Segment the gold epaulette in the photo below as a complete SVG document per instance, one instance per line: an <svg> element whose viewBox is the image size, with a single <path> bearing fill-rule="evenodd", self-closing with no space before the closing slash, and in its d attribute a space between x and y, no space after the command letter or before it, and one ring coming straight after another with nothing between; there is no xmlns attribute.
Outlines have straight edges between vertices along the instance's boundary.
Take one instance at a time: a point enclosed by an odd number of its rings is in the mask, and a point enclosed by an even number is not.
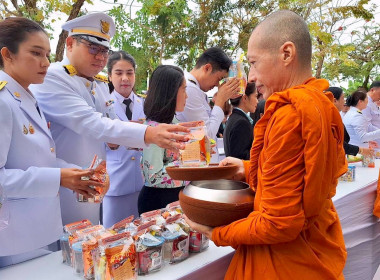
<svg viewBox="0 0 380 280"><path fill-rule="evenodd" d="M7 83L7 81L0 81L0 90L2 90L5 86Z"/></svg>
<svg viewBox="0 0 380 280"><path fill-rule="evenodd" d="M66 72L71 76L77 75L77 72L73 65L65 65L63 66Z"/></svg>
<svg viewBox="0 0 380 280"><path fill-rule="evenodd" d="M94 75L94 79L95 79L102 82L106 83L110 82L108 81L108 77L100 74L99 74L95 76Z"/></svg>
<svg viewBox="0 0 380 280"><path fill-rule="evenodd" d="M146 94L142 93L134 93L139 97L144 99L148 96Z"/></svg>

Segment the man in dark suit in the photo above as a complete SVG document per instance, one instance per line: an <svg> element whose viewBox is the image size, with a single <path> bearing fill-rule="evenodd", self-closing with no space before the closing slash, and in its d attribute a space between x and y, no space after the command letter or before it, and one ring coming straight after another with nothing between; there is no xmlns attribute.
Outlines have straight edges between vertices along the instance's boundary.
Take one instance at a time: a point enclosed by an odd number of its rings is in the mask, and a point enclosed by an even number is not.
<svg viewBox="0 0 380 280"><path fill-rule="evenodd" d="M223 137L224 143L225 155L245 160L248 160L250 156L250 151L253 140L253 121L248 114L250 112L254 112L258 103L257 96L257 92L254 83L248 83L245 94L238 98L230 100L233 107L233 111L227 122Z"/></svg>

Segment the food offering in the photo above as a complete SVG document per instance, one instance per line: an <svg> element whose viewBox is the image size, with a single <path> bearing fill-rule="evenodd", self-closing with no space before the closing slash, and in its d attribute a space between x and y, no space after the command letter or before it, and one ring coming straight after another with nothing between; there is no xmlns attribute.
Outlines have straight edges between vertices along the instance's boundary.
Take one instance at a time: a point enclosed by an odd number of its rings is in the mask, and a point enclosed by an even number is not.
<svg viewBox="0 0 380 280"><path fill-rule="evenodd" d="M356 166L352 165L349 165L348 168L347 172L340 177L339 180L340 181L347 182L351 182L355 181L356 171Z"/></svg>
<svg viewBox="0 0 380 280"><path fill-rule="evenodd" d="M97 195L92 198L87 198L82 195L78 193L77 194L77 201L80 202L101 203L103 199L109 188L110 184L109 177L106 168L106 161L104 160L98 159L97 155L95 155L89 169L94 169L94 173L91 177L82 177L82 180L92 180L103 183L103 187L100 187L90 186L94 189L100 194L98 195Z"/></svg>
<svg viewBox="0 0 380 280"><path fill-rule="evenodd" d="M190 139L185 144L185 148L182 150L180 150L180 167L203 167L208 166L211 156L211 149L210 142L207 136L207 129L203 121L195 121L191 122L187 122L178 124L189 128L190 132L188 135Z"/></svg>
<svg viewBox="0 0 380 280"><path fill-rule="evenodd" d="M374 168L375 166L375 156L374 154L372 155L367 155L363 156L362 165L364 167Z"/></svg>
<svg viewBox="0 0 380 280"><path fill-rule="evenodd" d="M203 251L209 247L209 239L204 235L198 232L191 229L189 233L189 252L192 253L198 253Z"/></svg>
<svg viewBox="0 0 380 280"><path fill-rule="evenodd" d="M244 53L242 53L234 60L233 60L229 70L228 77L228 79L234 78L238 78L240 80L239 91L238 93L241 95L244 95L247 84L247 76L244 70L244 63L243 65L244 57Z"/></svg>
<svg viewBox="0 0 380 280"><path fill-rule="evenodd" d="M161 270L164 264L163 259L163 245L165 240L162 236L161 227L155 225L155 220L150 221L150 222L143 224L138 228L138 233L134 236L136 247L137 256L138 262L138 275L146 275L151 273L157 271Z"/></svg>
<svg viewBox="0 0 380 280"><path fill-rule="evenodd" d="M166 218L166 223L164 227L162 235L165 239L164 248L164 261L171 264L183 261L189 256L189 236L190 228L181 218L181 214L177 214L177 215Z"/></svg>

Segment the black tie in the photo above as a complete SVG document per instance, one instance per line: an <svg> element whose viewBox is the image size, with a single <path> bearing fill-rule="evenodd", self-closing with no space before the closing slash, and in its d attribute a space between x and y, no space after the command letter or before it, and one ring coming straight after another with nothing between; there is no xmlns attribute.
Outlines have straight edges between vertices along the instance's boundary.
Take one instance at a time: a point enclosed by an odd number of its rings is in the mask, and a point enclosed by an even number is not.
<svg viewBox="0 0 380 280"><path fill-rule="evenodd" d="M130 108L130 103L133 101L130 99L126 99L122 102L126 105L126 115L129 121L130 119L131 121L132 116L132 112Z"/></svg>

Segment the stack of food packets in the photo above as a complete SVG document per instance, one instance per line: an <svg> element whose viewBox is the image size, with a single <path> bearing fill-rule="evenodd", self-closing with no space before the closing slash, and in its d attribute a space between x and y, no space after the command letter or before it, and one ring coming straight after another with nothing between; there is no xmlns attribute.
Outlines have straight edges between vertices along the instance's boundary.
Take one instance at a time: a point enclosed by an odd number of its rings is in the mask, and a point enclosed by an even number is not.
<svg viewBox="0 0 380 280"><path fill-rule="evenodd" d="M192 122L180 123L180 125L187 127L191 132L187 135L190 137L189 141L185 143L185 148L182 150L180 150L180 166L185 167L203 167L208 166L210 161L211 155L211 149L210 142L207 136L207 129L203 121L194 121Z"/></svg>
<svg viewBox="0 0 380 280"><path fill-rule="evenodd" d="M107 229L100 225L92 225L88 219L69 224L64 227L64 233L61 239L63 262L72 266L76 274L81 275L86 279L107 280L134 280L139 275L146 275L161 270L166 263L174 264L188 258L190 252L200 252L208 247L208 239L192 230L182 217L183 213L178 201L170 204L165 208L144 213L137 219L131 216L119 222ZM191 234L197 237L190 239Z"/></svg>

